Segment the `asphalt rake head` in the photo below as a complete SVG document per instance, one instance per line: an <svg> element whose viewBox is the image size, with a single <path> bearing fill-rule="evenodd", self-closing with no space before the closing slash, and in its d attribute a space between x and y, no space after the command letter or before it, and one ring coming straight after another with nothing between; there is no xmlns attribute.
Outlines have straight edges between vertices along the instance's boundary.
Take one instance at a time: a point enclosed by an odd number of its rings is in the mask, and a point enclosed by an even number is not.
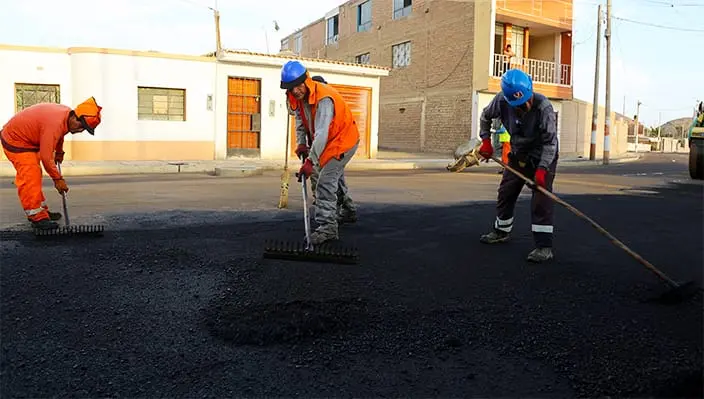
<svg viewBox="0 0 704 399"><path fill-rule="evenodd" d="M346 248L324 244L317 246L312 250L307 250L305 244L301 242L280 241L270 240L265 242L263 257L266 259L277 259L308 262L316 262L346 264L357 264L359 260L358 250L355 248Z"/></svg>
<svg viewBox="0 0 704 399"><path fill-rule="evenodd" d="M71 225L67 226L61 226L55 229L44 230L38 229L33 229L34 236L38 239L47 239L67 237L102 237L104 232L104 226L100 225Z"/></svg>

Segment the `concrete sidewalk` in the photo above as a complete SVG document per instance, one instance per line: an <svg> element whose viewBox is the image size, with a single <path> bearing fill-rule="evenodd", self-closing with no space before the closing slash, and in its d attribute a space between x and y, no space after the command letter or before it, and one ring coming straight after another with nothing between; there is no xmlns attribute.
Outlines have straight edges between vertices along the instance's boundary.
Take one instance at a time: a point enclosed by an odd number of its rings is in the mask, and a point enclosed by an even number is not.
<svg viewBox="0 0 704 399"><path fill-rule="evenodd" d="M284 165L283 160L265 160L249 158L233 158L228 160L208 161L182 161L178 160L164 161L66 161L62 166L64 176L118 175L147 174L202 173L216 176L241 177L260 175L266 171L282 170ZM415 170L419 169L434 170L444 170L453 160L450 155L440 154L412 153L385 151L379 151L376 159L353 159L348 165L347 170L356 171L387 170ZM560 167L569 166L600 165L601 161L592 161L575 158L560 159ZM0 177L15 177L15 170L9 161L0 161ZM637 160L641 157L634 154L627 154L623 156L612 158L611 163L619 163ZM496 168L494 161L478 165L471 168ZM298 161L294 159L289 159L289 167L294 173L298 166Z"/></svg>

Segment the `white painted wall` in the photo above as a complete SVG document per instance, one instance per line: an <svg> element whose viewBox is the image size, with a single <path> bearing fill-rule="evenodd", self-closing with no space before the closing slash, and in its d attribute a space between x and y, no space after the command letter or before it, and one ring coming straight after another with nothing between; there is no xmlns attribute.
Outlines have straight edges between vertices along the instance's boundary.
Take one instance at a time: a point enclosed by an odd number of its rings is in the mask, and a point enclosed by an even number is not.
<svg viewBox="0 0 704 399"><path fill-rule="evenodd" d="M110 54L80 53L71 55L71 73L74 84L73 101L76 104L91 96L95 96L97 103L103 107L101 124L94 135L73 135L73 140L117 141L212 141L214 137L213 111L208 111L206 107L207 94L213 94L214 70L215 66L214 62L171 59ZM186 121L162 121L138 120L138 86L186 89Z"/></svg>
<svg viewBox="0 0 704 399"><path fill-rule="evenodd" d="M66 140L101 141L214 141L215 159L225 159L227 151L227 102L228 76L259 78L262 82L261 105L261 159L283 159L285 152L287 115L284 91L279 88L281 68L288 58L249 54L236 56L227 62L215 62L93 52L77 49L50 51L11 50L0 49L0 124L4 124L15 112L14 83L59 84L62 103L73 107L92 95L103 108L101 124L94 135L82 134L66 136ZM369 143L371 158L376 157L378 142L379 108L379 77L388 75L389 71L330 62L306 61L311 74L320 74L330 83L372 88L372 108ZM138 86L186 89L186 121L150 121L138 120ZM207 109L207 95L213 95L212 111ZM269 101L275 101L275 115L269 114Z"/></svg>
<svg viewBox="0 0 704 399"><path fill-rule="evenodd" d="M64 52L60 53L16 51L0 51L0 128L15 114L15 83L56 84L60 85L60 103L70 106L74 106L72 93L70 57Z"/></svg>

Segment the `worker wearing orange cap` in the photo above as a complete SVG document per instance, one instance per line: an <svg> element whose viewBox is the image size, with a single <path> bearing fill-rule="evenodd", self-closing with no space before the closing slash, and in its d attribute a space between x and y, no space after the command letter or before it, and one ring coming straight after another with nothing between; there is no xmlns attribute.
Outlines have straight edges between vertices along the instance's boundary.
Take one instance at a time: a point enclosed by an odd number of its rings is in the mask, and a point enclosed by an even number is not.
<svg viewBox="0 0 704 399"><path fill-rule="evenodd" d="M17 187L19 199L27 217L34 227L40 229L53 229L59 227L55 221L61 218L61 213L49 212L42 189L42 174L41 163L49 176L53 179L56 190L60 193L68 192L68 186L54 163L63 163L64 153L63 147L64 136L70 132L74 134L86 130L92 135L101 121L101 108L92 96L72 110L69 106L51 103L42 103L31 106L15 114L0 130L0 140L5 154L16 170L15 183Z"/></svg>

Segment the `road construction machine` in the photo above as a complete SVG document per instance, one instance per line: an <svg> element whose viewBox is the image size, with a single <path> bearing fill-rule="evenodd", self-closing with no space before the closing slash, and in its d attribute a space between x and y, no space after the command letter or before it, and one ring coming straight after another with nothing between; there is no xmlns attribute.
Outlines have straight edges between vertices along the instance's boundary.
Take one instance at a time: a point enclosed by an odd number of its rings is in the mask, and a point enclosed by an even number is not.
<svg viewBox="0 0 704 399"><path fill-rule="evenodd" d="M695 115L690 126L688 135L689 155L689 174L692 179L704 180L704 101L698 103L698 105L695 111Z"/></svg>

